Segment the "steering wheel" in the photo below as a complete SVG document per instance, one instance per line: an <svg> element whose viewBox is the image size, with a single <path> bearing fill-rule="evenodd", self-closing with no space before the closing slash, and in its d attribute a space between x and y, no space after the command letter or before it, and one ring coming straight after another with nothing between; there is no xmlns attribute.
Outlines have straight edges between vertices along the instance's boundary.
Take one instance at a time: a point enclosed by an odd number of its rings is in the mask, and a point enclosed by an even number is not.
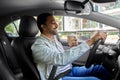
<svg viewBox="0 0 120 80"><path fill-rule="evenodd" d="M91 50L90 51L87 61L85 65L86 68L89 68L92 64L94 62L93 58L94 60L94 56L98 47L102 42L103 44L103 40L101 39L99 39L99 40L95 42Z"/></svg>

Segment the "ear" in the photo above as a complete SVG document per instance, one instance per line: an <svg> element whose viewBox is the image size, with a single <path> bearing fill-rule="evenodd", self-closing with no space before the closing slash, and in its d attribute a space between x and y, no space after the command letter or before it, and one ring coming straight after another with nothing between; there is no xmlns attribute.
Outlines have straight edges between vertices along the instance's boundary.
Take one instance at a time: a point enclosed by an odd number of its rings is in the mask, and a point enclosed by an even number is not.
<svg viewBox="0 0 120 80"><path fill-rule="evenodd" d="M41 26L42 28L46 26L46 24L41 24Z"/></svg>
<svg viewBox="0 0 120 80"><path fill-rule="evenodd" d="M43 24L42 23L41 28L43 28Z"/></svg>
<svg viewBox="0 0 120 80"><path fill-rule="evenodd" d="M43 24L42 23L41 27L44 31L46 28L47 27Z"/></svg>

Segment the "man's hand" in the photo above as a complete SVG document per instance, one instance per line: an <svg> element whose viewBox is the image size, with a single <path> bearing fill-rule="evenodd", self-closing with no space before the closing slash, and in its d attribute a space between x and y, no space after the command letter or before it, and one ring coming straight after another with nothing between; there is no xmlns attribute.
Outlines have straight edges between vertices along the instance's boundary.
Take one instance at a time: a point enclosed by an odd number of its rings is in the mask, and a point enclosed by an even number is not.
<svg viewBox="0 0 120 80"><path fill-rule="evenodd" d="M100 39L103 39L101 40L105 41L107 36L107 32L103 31L98 31L95 35L91 36L93 37L91 38L90 39L86 41L90 47L92 44L95 44L93 43Z"/></svg>
<svg viewBox="0 0 120 80"><path fill-rule="evenodd" d="M74 35L69 35L71 36L67 36L67 40L69 47L73 47L78 45L78 40L76 36Z"/></svg>

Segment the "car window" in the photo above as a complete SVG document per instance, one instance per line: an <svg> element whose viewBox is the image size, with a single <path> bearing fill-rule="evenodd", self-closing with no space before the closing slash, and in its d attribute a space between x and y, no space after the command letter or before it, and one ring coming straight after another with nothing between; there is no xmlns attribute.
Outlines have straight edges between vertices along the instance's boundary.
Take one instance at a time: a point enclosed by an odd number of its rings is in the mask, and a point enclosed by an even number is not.
<svg viewBox="0 0 120 80"><path fill-rule="evenodd" d="M20 35L18 33L19 29L20 19L17 20L13 22L12 22L5 27L5 32L7 33L9 37L18 37ZM41 33L40 32L40 30L36 36L39 36ZM35 18L36 20L36 17Z"/></svg>
<svg viewBox="0 0 120 80"><path fill-rule="evenodd" d="M101 30L105 30L109 33L108 34L106 41L107 44L115 44L119 38L119 30L115 28L111 27L113 26L108 26L104 24L99 23L94 21L89 20L76 17L64 16L55 16L56 19L59 26L58 30L59 32L59 34L58 34L61 40L67 40L67 35L70 34L74 34L78 37L78 41L84 41L90 38L96 31ZM6 26L5 30L8 35L8 36L15 37L19 36L17 30L18 32L19 27L18 29L20 21L21 20L17 20L13 22L12 22ZM40 33L39 31L38 36Z"/></svg>
<svg viewBox="0 0 120 80"><path fill-rule="evenodd" d="M18 31L19 27L18 29L20 20L15 20L17 21L12 22L5 27L5 30L8 35L8 36L12 37L16 37L20 35L18 35Z"/></svg>
<svg viewBox="0 0 120 80"><path fill-rule="evenodd" d="M118 41L119 37L119 30L111 26L106 25L98 22L85 19L75 17L61 16L62 17L58 16L55 16L57 21L59 25L59 34L58 34L61 40L67 40L67 35L70 34L75 34L78 38L79 41L84 41L90 38L96 31L103 30L107 31L108 35L106 41L105 40L106 44L114 44ZM60 19L57 19L58 18Z"/></svg>
<svg viewBox="0 0 120 80"><path fill-rule="evenodd" d="M118 18L120 18L120 1L117 1L117 2L105 4L96 4L92 5L94 6L94 11L95 11L105 14Z"/></svg>

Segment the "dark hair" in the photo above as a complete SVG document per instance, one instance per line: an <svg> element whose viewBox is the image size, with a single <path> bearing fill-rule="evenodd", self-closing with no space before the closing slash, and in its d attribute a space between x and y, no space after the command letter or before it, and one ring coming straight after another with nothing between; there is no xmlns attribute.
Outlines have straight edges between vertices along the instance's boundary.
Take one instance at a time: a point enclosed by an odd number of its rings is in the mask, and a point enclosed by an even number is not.
<svg viewBox="0 0 120 80"><path fill-rule="evenodd" d="M42 34L43 31L41 27L42 24L45 24L46 21L48 16L52 16L52 14L48 13L44 13L40 14L37 18L37 24L40 31Z"/></svg>

